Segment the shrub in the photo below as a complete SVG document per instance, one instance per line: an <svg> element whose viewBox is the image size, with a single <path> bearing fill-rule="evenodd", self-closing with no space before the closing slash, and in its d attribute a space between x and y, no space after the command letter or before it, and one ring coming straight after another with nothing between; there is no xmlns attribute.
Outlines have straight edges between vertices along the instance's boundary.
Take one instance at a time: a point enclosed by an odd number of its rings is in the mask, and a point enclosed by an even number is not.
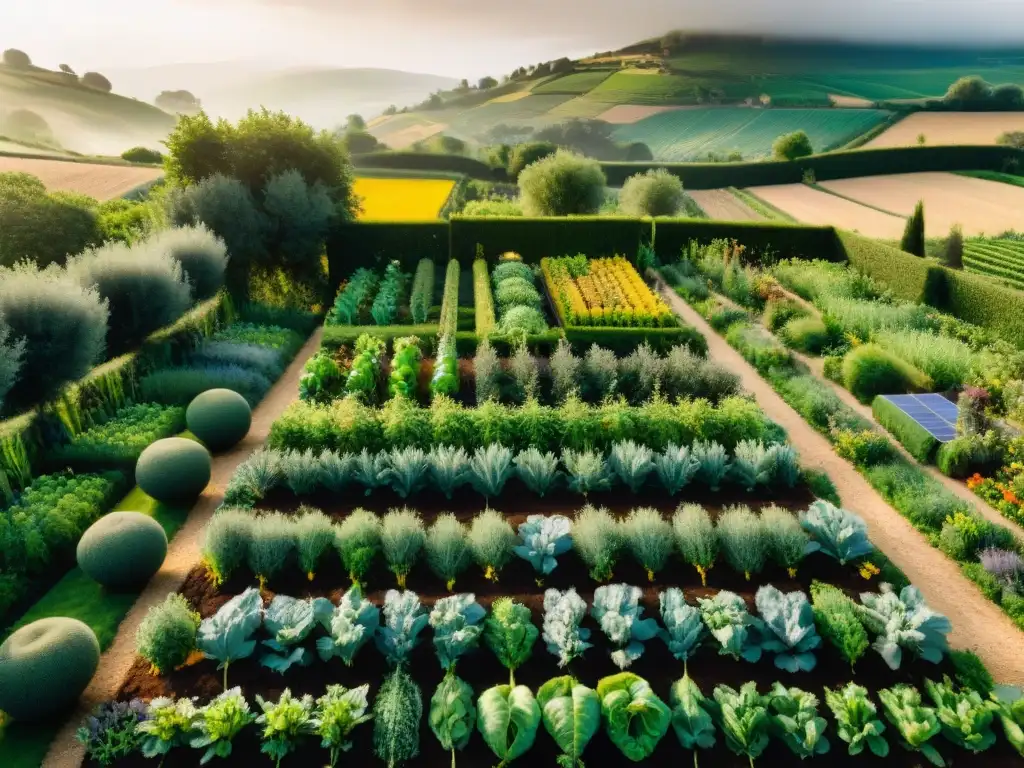
<svg viewBox="0 0 1024 768"><path fill-rule="evenodd" d="M2 314L0 314L0 412L3 411L4 398L13 387L17 380L17 376L20 370L25 349L25 341L21 338L13 338L9 328L4 322Z"/></svg>
<svg viewBox="0 0 1024 768"><path fill-rule="evenodd" d="M761 510L761 522L767 543L768 553L772 561L778 566L787 570L792 578L795 576L798 566L805 556L809 538L808 534L804 531L796 517L788 511L775 505L769 505Z"/></svg>
<svg viewBox="0 0 1024 768"><path fill-rule="evenodd" d="M141 398L148 401L176 405L186 405L203 393L212 389L225 389L237 392L243 396L250 405L257 403L272 386L265 374L232 364L220 365L205 365L198 367L186 367L168 368L145 375L140 382Z"/></svg>
<svg viewBox="0 0 1024 768"><path fill-rule="evenodd" d="M646 571L649 580L653 581L656 573L664 569L672 552L674 541L671 525L661 517L660 513L655 508L639 508L631 511L629 515L622 523L622 537L626 546L634 558Z"/></svg>
<svg viewBox="0 0 1024 768"><path fill-rule="evenodd" d="M95 290L108 304L110 313L106 343L110 352L120 353L138 344L154 331L177 320L189 306L191 299L190 287L183 277L181 266L169 256L169 251L147 242L131 248L118 243L108 245L69 260L67 272L85 288Z"/></svg>
<svg viewBox="0 0 1024 768"><path fill-rule="evenodd" d="M400 589L405 589L407 575L418 560L426 540L426 535L420 517L408 509L392 510L385 515L381 524L381 540L382 550L389 568L395 575Z"/></svg>
<svg viewBox="0 0 1024 768"><path fill-rule="evenodd" d="M487 509L473 519L468 536L468 543L474 559L479 566L484 569L484 577L497 582L500 571L513 558L513 548L518 542L518 538L507 520L498 511Z"/></svg>
<svg viewBox="0 0 1024 768"><path fill-rule="evenodd" d="M136 146L124 151L121 155L121 158L130 162L148 164L162 164L164 157L161 152L141 146Z"/></svg>
<svg viewBox="0 0 1024 768"><path fill-rule="evenodd" d="M494 294L500 310L504 312L515 306L529 306L540 308L541 304L541 298L532 281L528 281L518 277L509 277L498 284Z"/></svg>
<svg viewBox="0 0 1024 768"><path fill-rule="evenodd" d="M919 201L915 207L913 214L907 219L900 245L901 250L920 257L925 257L925 223L923 201Z"/></svg>
<svg viewBox="0 0 1024 768"><path fill-rule="evenodd" d="M294 530L299 567L310 582L314 579L325 554L333 547L336 539L336 531L330 518L319 510L306 508L303 514L294 520ZM304 511L300 506L300 512Z"/></svg>
<svg viewBox="0 0 1024 768"><path fill-rule="evenodd" d="M602 205L606 180L598 162L560 149L555 154L533 163L520 174L518 181L524 213L529 216L559 216L596 214Z"/></svg>
<svg viewBox="0 0 1024 768"><path fill-rule="evenodd" d="M778 160L796 160L813 154L814 150L809 137L805 131L800 130L777 137L772 148L773 157Z"/></svg>
<svg viewBox="0 0 1024 768"><path fill-rule="evenodd" d="M505 312L498 326L499 332L506 335L518 333L523 333L530 335L543 333L549 329L543 315L538 309L531 306L514 306Z"/></svg>
<svg viewBox="0 0 1024 768"><path fill-rule="evenodd" d="M809 316L809 311L798 302L791 299L778 299L767 302L764 310L763 317L765 324L773 333L777 333L788 323L792 320Z"/></svg>
<svg viewBox="0 0 1024 768"><path fill-rule="evenodd" d="M197 396L189 405L186 414L186 422L189 430L206 445L211 452L218 452L228 449L239 442L247 435L251 425L251 409L246 399L236 392L225 389L210 389Z"/></svg>
<svg viewBox="0 0 1024 768"><path fill-rule="evenodd" d="M19 408L54 398L64 386L85 376L94 364L102 358L107 330L108 308L95 290L79 286L59 271L38 272L28 269L7 270L0 268L0 315L9 329L9 338L23 341L24 351L17 381L8 393L8 400Z"/></svg>
<svg viewBox="0 0 1024 768"><path fill-rule="evenodd" d="M530 266L520 261L509 260L501 262L494 267L491 277L495 287L512 278L519 278L533 287L535 280L533 270Z"/></svg>
<svg viewBox="0 0 1024 768"><path fill-rule="evenodd" d="M320 181L308 182L298 170L293 168L268 176L262 194L263 207L269 227L269 268L281 268L294 278L305 280L321 276L323 271L320 261L326 237L336 212L328 186Z"/></svg>
<svg viewBox="0 0 1024 768"><path fill-rule="evenodd" d="M574 550L588 567L591 578L600 582L606 582L612 579L615 565L623 545L623 539L619 524L607 509L594 507L588 504L577 513L573 522L571 535Z"/></svg>
<svg viewBox="0 0 1024 768"><path fill-rule="evenodd" d="M889 352L921 370L930 377L935 388L939 390L959 389L970 377L976 361L976 356L968 345L957 339L922 331L908 331L883 332L876 335L875 340Z"/></svg>
<svg viewBox="0 0 1024 768"><path fill-rule="evenodd" d="M948 237L943 245L943 249L941 257L942 262L947 268L962 270L963 268L964 245L962 228L958 225L954 224L951 228Z"/></svg>
<svg viewBox="0 0 1024 768"><path fill-rule="evenodd" d="M196 648L196 636L201 619L199 614L193 610L188 601L180 594L172 593L167 595L164 602L150 609L136 631L136 648L140 656L147 660L159 674L168 675L171 671L185 663L189 656Z"/></svg>
<svg viewBox="0 0 1024 768"><path fill-rule="evenodd" d="M635 175L626 180L619 194L619 206L622 212L630 216L676 216L682 207L685 196L682 182L679 177L664 168L648 170L644 173Z"/></svg>
<svg viewBox="0 0 1024 768"><path fill-rule="evenodd" d="M76 619L53 617L33 622L15 631L0 647L0 709L16 720L27 722L38 721L58 713L76 701L89 683L98 667L100 655L99 643L92 629Z"/></svg>
<svg viewBox="0 0 1024 768"><path fill-rule="evenodd" d="M926 391L931 388L931 381L926 374L875 344L864 344L854 349L843 359L843 385L863 403L870 403L877 395L905 393L911 391Z"/></svg>
<svg viewBox="0 0 1024 768"><path fill-rule="evenodd" d="M885 397L880 396L875 398L871 408L878 423L891 433L907 450L914 458L923 463L929 463L934 460L939 444L938 440L913 419Z"/></svg>
<svg viewBox="0 0 1024 768"><path fill-rule="evenodd" d="M425 323L433 302L435 279L435 265L433 259L423 258L418 262L413 280L409 304L414 323Z"/></svg>
<svg viewBox="0 0 1024 768"><path fill-rule="evenodd" d="M768 540L763 521L746 506L737 506L727 509L719 518L716 526L723 556L734 569L744 574L748 582L753 574L758 573L762 570L768 555Z"/></svg>
<svg viewBox="0 0 1024 768"><path fill-rule="evenodd" d="M975 445L973 439L967 436L961 436L941 445L937 452L936 463L940 471L946 476L958 479L963 479L971 475L971 467L975 452Z"/></svg>
<svg viewBox="0 0 1024 768"><path fill-rule="evenodd" d="M866 652L869 643L866 631L859 617L855 603L839 589L831 585L814 581L810 587L815 624L819 634L840 651L843 656L849 663L852 669L858 659Z"/></svg>
<svg viewBox="0 0 1024 768"><path fill-rule="evenodd" d="M452 513L446 513L439 516L431 526L427 533L425 545L427 562L432 571L440 578L445 580L448 591L452 591L457 577L469 566L472 557L467 540L467 530Z"/></svg>
<svg viewBox="0 0 1024 768"><path fill-rule="evenodd" d="M824 322L819 317L804 317L791 319L782 329L781 336L784 342L791 347L800 351L814 355L819 355L828 345L830 340L828 330Z"/></svg>
<svg viewBox="0 0 1024 768"><path fill-rule="evenodd" d="M356 509L343 520L339 528L336 544L344 566L353 582L357 584L362 581L369 570L373 560L381 547L381 532L380 521L373 513L363 509Z"/></svg>
<svg viewBox="0 0 1024 768"><path fill-rule="evenodd" d="M672 521L675 543L683 560L687 563L693 565L701 577L702 585L706 586L707 573L713 566L718 556L720 545L718 534L706 510L696 504L681 505L675 514Z"/></svg>
<svg viewBox="0 0 1024 768"><path fill-rule="evenodd" d="M246 563L249 569L260 581L261 586L291 565L295 557L297 541L295 528L289 518L279 513L271 513L258 516L253 522L246 555Z"/></svg>
<svg viewBox="0 0 1024 768"><path fill-rule="evenodd" d="M145 242L147 248L166 251L170 258L179 263L184 277L192 287L193 297L197 300L204 300L213 297L224 283L224 275L229 259L225 242L202 224L198 226L188 226L169 229L151 236Z"/></svg>
<svg viewBox="0 0 1024 768"><path fill-rule="evenodd" d="M985 666L983 661L973 652L962 650L951 650L948 655L955 670L955 676L958 683L965 688L979 693L984 697L992 693L995 686L992 676Z"/></svg>
<svg viewBox="0 0 1024 768"><path fill-rule="evenodd" d="M517 180L524 169L536 162L554 154L558 151L557 145L546 141L537 141L518 144L513 148L508 162L507 170L510 179Z"/></svg>
<svg viewBox="0 0 1024 768"><path fill-rule="evenodd" d="M87 529L77 545L77 563L85 574L106 588L121 589L144 585L160 568L167 554L167 538L163 529L156 520L142 513L121 511L107 514Z"/></svg>
<svg viewBox="0 0 1024 768"><path fill-rule="evenodd" d="M194 501L209 483L211 475L211 458L207 450L195 441L175 437L157 441L147 448L140 456L136 466L136 481L141 489L156 500L170 504L188 504Z"/></svg>

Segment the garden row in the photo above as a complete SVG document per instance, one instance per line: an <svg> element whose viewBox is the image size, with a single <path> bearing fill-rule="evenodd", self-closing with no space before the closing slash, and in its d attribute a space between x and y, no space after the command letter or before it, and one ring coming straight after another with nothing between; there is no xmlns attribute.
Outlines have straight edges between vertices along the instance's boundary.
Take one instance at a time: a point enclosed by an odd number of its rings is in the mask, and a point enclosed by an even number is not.
<svg viewBox="0 0 1024 768"><path fill-rule="evenodd" d="M1021 270L1024 265L1024 244L1019 239L971 239L964 243L963 263L967 270L992 277L1018 290L1024 289L1024 280L1021 276Z"/></svg>

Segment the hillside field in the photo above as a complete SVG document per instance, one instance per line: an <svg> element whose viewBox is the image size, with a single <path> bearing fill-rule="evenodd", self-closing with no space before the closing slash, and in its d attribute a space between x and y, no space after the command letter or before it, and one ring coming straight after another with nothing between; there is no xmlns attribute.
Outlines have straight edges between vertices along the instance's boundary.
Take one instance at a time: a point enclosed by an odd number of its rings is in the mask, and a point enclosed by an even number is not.
<svg viewBox="0 0 1024 768"><path fill-rule="evenodd" d="M35 159L0 156L0 172L20 172L32 174L40 179L49 191L65 191L85 194L102 201L120 197L133 189L163 176L163 169L158 167L145 167L122 165L107 165L43 159Z"/></svg>
<svg viewBox="0 0 1024 768"><path fill-rule="evenodd" d="M994 278L1019 290L1024 290L1024 241L1016 240L978 240L966 240L963 261L965 270Z"/></svg>
<svg viewBox="0 0 1024 768"><path fill-rule="evenodd" d="M355 178L354 193L361 198L362 209L358 218L364 221L427 221L437 219L456 183L449 179L420 179L360 177Z"/></svg>
<svg viewBox="0 0 1024 768"><path fill-rule="evenodd" d="M919 136L924 135L926 145L995 145L1000 135L1010 131L1024 131L1024 112L938 113L920 112L908 116L866 144L864 148L879 148L917 145Z"/></svg>
<svg viewBox="0 0 1024 768"><path fill-rule="evenodd" d="M888 115L886 111L863 109L770 109L738 107L722 107L702 109L684 109L662 112L616 129L613 135L619 141L642 141L649 146L656 160L680 162L701 159L712 153L742 152L744 159L756 159L770 156L773 143L780 135L801 129L806 131L816 152L827 151L839 147L884 121Z"/></svg>
<svg viewBox="0 0 1024 768"><path fill-rule="evenodd" d="M887 214L803 184L790 184L750 188L757 197L791 216L800 223L816 225L829 225L859 233L868 237L883 239L899 239L905 225L905 219Z"/></svg>

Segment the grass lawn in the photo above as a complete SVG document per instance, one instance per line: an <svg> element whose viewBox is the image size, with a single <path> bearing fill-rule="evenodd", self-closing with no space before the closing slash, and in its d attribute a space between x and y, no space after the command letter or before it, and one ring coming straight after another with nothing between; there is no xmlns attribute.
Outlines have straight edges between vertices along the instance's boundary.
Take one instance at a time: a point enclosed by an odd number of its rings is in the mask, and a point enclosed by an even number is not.
<svg viewBox="0 0 1024 768"><path fill-rule="evenodd" d="M75 567L32 607L11 630L40 619L58 616L78 619L92 628L104 650L112 643L121 622L138 597L139 592L109 593ZM20 724L0 730L0 764L6 768L38 768L63 721L59 716L47 722L33 725ZM113 511L137 511L150 515L160 523L170 540L183 525L190 509L161 504L136 487L123 498Z"/></svg>

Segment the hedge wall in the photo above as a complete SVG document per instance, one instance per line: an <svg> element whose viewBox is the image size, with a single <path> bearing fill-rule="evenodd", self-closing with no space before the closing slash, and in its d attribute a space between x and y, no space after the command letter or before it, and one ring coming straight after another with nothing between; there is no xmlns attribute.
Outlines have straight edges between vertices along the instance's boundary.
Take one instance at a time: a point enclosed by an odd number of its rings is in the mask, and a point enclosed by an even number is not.
<svg viewBox="0 0 1024 768"><path fill-rule="evenodd" d="M945 276L944 292L947 311L960 319L989 328L1017 346L1024 347L1024 293L999 285L984 277L963 272L934 266Z"/></svg>
<svg viewBox="0 0 1024 768"><path fill-rule="evenodd" d="M665 168L681 179L686 189L709 189L795 183L801 183L805 170L813 170L817 181L908 172L972 170L1003 170L1010 160L1024 161L1024 151L998 146L932 146L840 151L812 156L794 161L746 162L738 163L641 163L605 162L601 164L610 186L621 186L628 177L655 168Z"/></svg>
<svg viewBox="0 0 1024 768"><path fill-rule="evenodd" d="M664 261L676 261L681 251L693 239L705 244L718 238L734 239L753 252L773 251L781 257L818 258L831 260L839 258L836 248L834 230L830 227L815 227L778 222L730 222L701 219L655 219L653 233L655 252Z"/></svg>
<svg viewBox="0 0 1024 768"><path fill-rule="evenodd" d="M405 271L413 272L421 258L431 258L443 266L448 261L449 247L449 227L447 221L440 220L428 222L371 222L347 223L335 227L328 237L326 248L332 290L336 290L342 279L361 267L380 269L387 261L400 260Z"/></svg>
<svg viewBox="0 0 1024 768"><path fill-rule="evenodd" d="M923 301L930 270L935 268L934 263L904 252L896 248L852 232L837 230L838 248L840 256L844 256L854 267L887 285L898 298L917 303Z"/></svg>
<svg viewBox="0 0 1024 768"><path fill-rule="evenodd" d="M628 355L640 345L645 342L657 351L666 352L673 346L684 345L697 355L706 356L708 347L705 337L692 326L684 325L679 327L663 328L570 327L565 328L565 335L577 354L582 355L594 344L610 349L620 356Z"/></svg>
<svg viewBox="0 0 1024 768"><path fill-rule="evenodd" d="M642 239L648 239L650 232L650 222L642 219L611 217L526 218L522 217L492 218L465 218L456 216L451 218L451 257L458 259L464 266L470 266L476 255L477 244L483 245L485 259L494 259L506 251L516 251L528 263L538 263L541 258L584 253L591 257L622 255L634 261Z"/></svg>
<svg viewBox="0 0 1024 768"><path fill-rule="evenodd" d="M379 152L356 155L352 157L353 166L358 170L375 168L449 172L489 181L508 181L504 168L494 168L481 161L466 156L415 152L398 152Z"/></svg>

